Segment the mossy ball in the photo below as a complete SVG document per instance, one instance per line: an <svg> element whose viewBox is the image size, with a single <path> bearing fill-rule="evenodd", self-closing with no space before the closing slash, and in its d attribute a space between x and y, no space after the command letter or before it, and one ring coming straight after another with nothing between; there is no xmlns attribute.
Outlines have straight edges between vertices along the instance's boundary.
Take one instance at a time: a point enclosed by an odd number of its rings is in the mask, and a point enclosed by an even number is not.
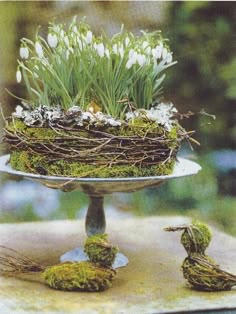
<svg viewBox="0 0 236 314"><path fill-rule="evenodd" d="M114 247L108 240L108 235L106 234L96 234L98 235L94 235L87 238L85 243L84 250L92 262L100 264L107 267L111 267L115 259L116 255L118 252L118 247Z"/></svg>
<svg viewBox="0 0 236 314"><path fill-rule="evenodd" d="M207 225L201 222L197 221L193 221L193 223L187 228L185 230L182 235L181 240L181 242L188 254L196 253L203 254L204 254L206 249L209 245L212 237L211 231Z"/></svg>
<svg viewBox="0 0 236 314"><path fill-rule="evenodd" d="M87 291L92 292L105 290L110 287L115 276L116 272L114 269L101 267L90 262L86 261L82 262L69 262L49 267L41 274L46 284L54 289L70 291Z"/></svg>

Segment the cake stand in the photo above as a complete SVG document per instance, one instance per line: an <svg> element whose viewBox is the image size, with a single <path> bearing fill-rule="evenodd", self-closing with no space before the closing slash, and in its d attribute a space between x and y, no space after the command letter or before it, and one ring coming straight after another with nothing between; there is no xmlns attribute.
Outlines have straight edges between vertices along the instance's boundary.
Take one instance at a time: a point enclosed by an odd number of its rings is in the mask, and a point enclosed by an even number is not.
<svg viewBox="0 0 236 314"><path fill-rule="evenodd" d="M169 180L197 174L202 168L196 163L183 158L178 158L172 174L160 176L142 177L114 178L78 178L66 177L50 176L27 173L12 169L9 163L10 155L5 155L0 157L0 171L12 175L20 176L40 183L49 188L58 189L65 192L69 192L75 190L79 190L87 194L90 200L87 212L85 224L86 232L88 236L105 232L106 222L104 208L104 195L111 194L117 192L134 192L146 188L156 187ZM88 259L82 248L75 248L75 249L64 254L60 257L61 262L70 261L80 261ZM114 268L123 267L128 263L128 258L119 252L113 265Z"/></svg>

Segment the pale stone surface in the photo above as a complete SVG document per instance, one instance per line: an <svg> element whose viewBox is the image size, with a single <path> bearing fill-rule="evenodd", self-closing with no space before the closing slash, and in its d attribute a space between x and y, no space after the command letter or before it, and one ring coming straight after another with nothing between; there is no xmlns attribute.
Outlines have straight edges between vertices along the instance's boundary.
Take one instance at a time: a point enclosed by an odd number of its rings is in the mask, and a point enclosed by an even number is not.
<svg viewBox="0 0 236 314"><path fill-rule="evenodd" d="M200 292L189 289L181 274L180 266L186 254L179 241L180 233L169 233L163 231L163 227L172 224L186 223L187 219L183 217L150 217L146 218L130 218L123 220L107 220L107 230L113 243L118 244L122 252L129 256L130 264L125 268L118 270L118 274L111 288L105 292L93 293L69 292L57 291L49 288L40 281L39 276L29 276L24 279L0 277L0 313L49 313L80 313L87 314L99 313L103 314L110 313L158 313L198 309L231 308L236 307L236 289L226 292ZM82 245L85 239L84 220L78 221L61 221L38 223L0 224L0 244L14 248L37 261L46 265L57 264L60 255L77 246ZM215 258L224 269L236 273L236 239L213 228L213 239L208 254Z"/></svg>

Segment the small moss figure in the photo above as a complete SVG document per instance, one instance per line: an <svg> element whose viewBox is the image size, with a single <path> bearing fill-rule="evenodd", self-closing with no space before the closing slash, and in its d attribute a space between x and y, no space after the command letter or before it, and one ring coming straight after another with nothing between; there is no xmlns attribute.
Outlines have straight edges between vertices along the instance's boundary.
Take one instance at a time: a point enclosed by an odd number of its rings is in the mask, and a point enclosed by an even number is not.
<svg viewBox="0 0 236 314"><path fill-rule="evenodd" d="M88 291L92 292L105 290L110 287L113 279L114 279L116 272L113 268L107 268L96 265L90 262L84 262L68 263L69 262L61 264L46 268L42 275L43 278L46 284L55 289L73 291L77 290L80 291Z"/></svg>
<svg viewBox="0 0 236 314"><path fill-rule="evenodd" d="M188 254L188 256L184 261L182 265L182 269L184 278L187 279L192 288L197 290L208 291L214 291L229 290L236 285L236 276L230 273L223 270L216 264L214 260L205 254L205 249L209 246L212 236L209 228L206 224L196 221L195 220L192 224L165 228L164 230L169 231L175 231L184 230L181 238L181 242Z"/></svg>
<svg viewBox="0 0 236 314"><path fill-rule="evenodd" d="M114 247L108 240L108 235L106 234L97 234L91 236L87 238L85 243L84 250L92 262L97 263L104 266L111 267L115 259L116 255L118 252L118 247Z"/></svg>
<svg viewBox="0 0 236 314"><path fill-rule="evenodd" d="M79 262L68 262L51 266L47 266L41 265L11 248L0 246L1 251L0 254L0 274L13 276L19 274L29 274L36 273L40 274L44 281L44 283L52 288L59 290L72 291L87 291L91 292L96 291L103 291L110 287L117 272L114 268L106 267L87 261Z"/></svg>
<svg viewBox="0 0 236 314"><path fill-rule="evenodd" d="M207 247L209 246L212 236L211 232L208 226L205 224L196 220L191 223L193 224L165 228L166 231L180 231L184 230L184 231L181 237L181 242L185 249L188 254L193 253L195 253L204 254Z"/></svg>
<svg viewBox="0 0 236 314"><path fill-rule="evenodd" d="M184 278L188 280L189 284L196 290L211 291L216 291L229 290L236 285L236 276L227 272L223 270L209 257L205 255L195 254L190 254L184 261L182 265L183 274Z"/></svg>

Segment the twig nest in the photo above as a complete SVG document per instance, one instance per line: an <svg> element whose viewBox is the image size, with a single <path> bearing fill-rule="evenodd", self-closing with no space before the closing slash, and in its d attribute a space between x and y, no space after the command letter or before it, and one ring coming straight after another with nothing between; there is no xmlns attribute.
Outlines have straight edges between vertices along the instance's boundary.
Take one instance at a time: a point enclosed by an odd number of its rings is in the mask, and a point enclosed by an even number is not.
<svg viewBox="0 0 236 314"><path fill-rule="evenodd" d="M84 250L88 256L91 261L107 267L111 267L115 259L116 255L118 252L118 247L116 246L114 247L108 240L108 235L106 234L99 234L88 237L85 243Z"/></svg>
<svg viewBox="0 0 236 314"><path fill-rule="evenodd" d="M229 290L236 285L236 276L227 272L223 271L214 261L214 260L209 257L205 255L199 254L192 254L185 259L182 265L183 274L185 279L187 279L192 288L197 290L210 291L214 291Z"/></svg>
<svg viewBox="0 0 236 314"><path fill-rule="evenodd" d="M81 262L71 263L69 262L49 267L41 274L46 284L54 289L71 291L75 290L80 291L88 291L92 292L105 290L110 287L115 276L116 272L113 268L105 268L86 261L87 262Z"/></svg>
<svg viewBox="0 0 236 314"><path fill-rule="evenodd" d="M203 254L209 245L212 238L212 235L210 230L208 226L205 224L198 221L194 221L193 223L186 228L181 237L181 242L188 254L196 253Z"/></svg>

